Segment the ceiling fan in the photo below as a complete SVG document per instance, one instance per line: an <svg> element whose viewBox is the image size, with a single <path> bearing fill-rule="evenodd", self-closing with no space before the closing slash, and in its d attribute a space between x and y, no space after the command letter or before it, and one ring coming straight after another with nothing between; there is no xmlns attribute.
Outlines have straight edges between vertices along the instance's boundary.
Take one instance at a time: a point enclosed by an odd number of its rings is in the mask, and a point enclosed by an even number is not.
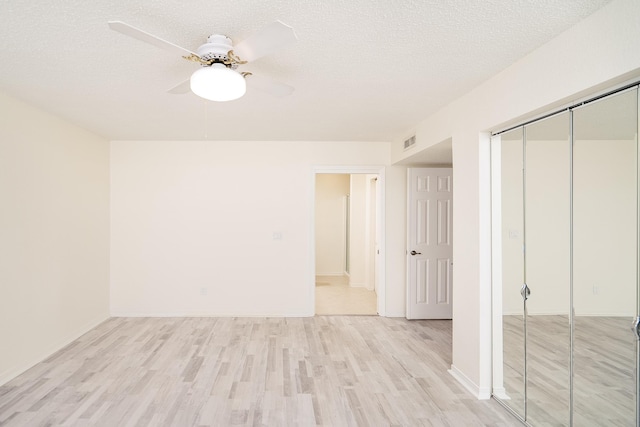
<svg viewBox="0 0 640 427"><path fill-rule="evenodd" d="M279 21L274 22L241 42L234 45L231 39L225 35L213 34L208 37L206 43L197 48L196 52L181 47L120 21L109 21L108 25L113 30L171 52L179 54L185 59L200 64L201 68L192 74L191 78L184 81L167 92L174 94L192 92L199 96L212 101L228 101L239 98L246 93L246 78L252 76L247 80L251 86L279 97L287 96L293 92L293 87L264 77L256 76L249 72L237 72L238 66L246 64L271 53L297 40L294 29Z"/></svg>

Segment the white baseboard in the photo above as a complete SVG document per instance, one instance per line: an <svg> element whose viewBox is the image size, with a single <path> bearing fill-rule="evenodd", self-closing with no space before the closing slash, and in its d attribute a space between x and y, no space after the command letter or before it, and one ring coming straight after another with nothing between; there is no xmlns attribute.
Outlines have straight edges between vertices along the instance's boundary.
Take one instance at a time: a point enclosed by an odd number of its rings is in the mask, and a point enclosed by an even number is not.
<svg viewBox="0 0 640 427"><path fill-rule="evenodd" d="M447 371L466 389L479 400L486 400L491 398L491 392L490 388L486 387L481 387L476 384L470 379L461 371L451 364L451 369Z"/></svg>
<svg viewBox="0 0 640 427"><path fill-rule="evenodd" d="M631 323L631 319L636 317L636 314L632 313L612 312L576 312L574 317L619 317L628 318Z"/></svg>
<svg viewBox="0 0 640 427"><path fill-rule="evenodd" d="M589 317L627 317L632 318L636 316L636 315L632 313L612 312L576 312L574 317L582 317L580 316ZM528 312L528 315L533 316L561 316L568 317L568 312L563 312L542 311L538 312ZM506 312L502 315L517 316L523 316L522 310L518 312Z"/></svg>
<svg viewBox="0 0 640 427"><path fill-rule="evenodd" d="M565 310L564 312L558 311L541 311L537 312L528 312L528 315L535 316L563 316L568 317L568 314ZM524 315L522 311L516 311L512 312L510 311L508 312L504 312L503 315L514 316L520 316Z"/></svg>
<svg viewBox="0 0 640 427"><path fill-rule="evenodd" d="M130 317L139 318L143 317L158 318L183 317L210 317L233 318L240 318L244 317L249 318L275 318L288 317L292 318L301 317L313 317L316 313L279 313L275 314L271 313L221 313L199 312L143 312L121 311L111 311L111 317Z"/></svg>
<svg viewBox="0 0 640 427"><path fill-rule="evenodd" d="M384 317L395 318L402 318L406 319L406 314L405 312L395 311L387 311L384 316Z"/></svg>
<svg viewBox="0 0 640 427"><path fill-rule="evenodd" d="M66 336L50 347L16 366L11 367L5 371L0 373L0 386L2 386L44 360L71 343L89 331L105 321L109 319L109 316L104 316L86 323L81 327Z"/></svg>
<svg viewBox="0 0 640 427"><path fill-rule="evenodd" d="M507 395L506 390L504 387L495 387L493 390L493 395L498 398L502 400L510 400L510 397Z"/></svg>

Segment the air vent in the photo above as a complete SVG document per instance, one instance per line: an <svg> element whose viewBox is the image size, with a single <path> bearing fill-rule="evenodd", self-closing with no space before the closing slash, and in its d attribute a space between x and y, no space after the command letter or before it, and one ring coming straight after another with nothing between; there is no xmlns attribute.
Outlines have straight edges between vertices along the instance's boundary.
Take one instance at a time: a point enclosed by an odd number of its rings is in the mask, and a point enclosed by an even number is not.
<svg viewBox="0 0 640 427"><path fill-rule="evenodd" d="M406 150L415 145L416 141L415 135L404 141L404 150Z"/></svg>

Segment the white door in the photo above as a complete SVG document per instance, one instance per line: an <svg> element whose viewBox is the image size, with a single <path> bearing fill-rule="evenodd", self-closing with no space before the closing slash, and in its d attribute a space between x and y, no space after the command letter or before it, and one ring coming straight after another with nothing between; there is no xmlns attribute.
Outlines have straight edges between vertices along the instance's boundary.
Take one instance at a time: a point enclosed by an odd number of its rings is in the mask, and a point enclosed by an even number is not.
<svg viewBox="0 0 640 427"><path fill-rule="evenodd" d="M407 268L408 272L407 307L406 318L411 319L452 319L452 168L409 168L408 173L408 229Z"/></svg>

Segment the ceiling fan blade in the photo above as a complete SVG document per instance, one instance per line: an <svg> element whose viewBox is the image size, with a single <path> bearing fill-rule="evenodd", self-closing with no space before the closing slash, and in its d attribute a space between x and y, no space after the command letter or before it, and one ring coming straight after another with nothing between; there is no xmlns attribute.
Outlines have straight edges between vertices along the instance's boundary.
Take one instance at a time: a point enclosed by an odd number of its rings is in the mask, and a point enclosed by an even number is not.
<svg viewBox="0 0 640 427"><path fill-rule="evenodd" d="M131 37L155 46L178 54L182 56L197 55L196 53L159 38L135 27L120 21L109 21L108 24L111 29Z"/></svg>
<svg viewBox="0 0 640 427"><path fill-rule="evenodd" d="M184 94L190 92L190 79L187 79L174 87L167 91L167 93L174 94Z"/></svg>
<svg viewBox="0 0 640 427"><path fill-rule="evenodd" d="M251 75L246 78L247 83L250 87L255 88L270 94L277 97L284 97L289 95L293 93L295 89L292 86L263 77L259 76Z"/></svg>
<svg viewBox="0 0 640 427"><path fill-rule="evenodd" d="M255 33L248 38L235 45L233 49L234 54L244 61L250 62L275 51L287 45L296 41L297 37L293 28L279 21L276 21Z"/></svg>

